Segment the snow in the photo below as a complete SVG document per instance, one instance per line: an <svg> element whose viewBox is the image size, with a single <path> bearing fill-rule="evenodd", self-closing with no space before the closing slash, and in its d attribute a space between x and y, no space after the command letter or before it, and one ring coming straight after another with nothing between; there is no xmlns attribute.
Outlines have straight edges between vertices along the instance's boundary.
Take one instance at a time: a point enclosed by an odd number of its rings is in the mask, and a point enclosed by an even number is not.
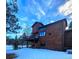
<svg viewBox="0 0 79 59"><path fill-rule="evenodd" d="M6 50L13 50L13 46L11 45L6 45Z"/></svg>
<svg viewBox="0 0 79 59"><path fill-rule="evenodd" d="M67 49L66 51L68 54L72 54L72 50L71 49Z"/></svg>
<svg viewBox="0 0 79 59"><path fill-rule="evenodd" d="M56 51L44 49L38 49L28 48L24 48L16 50L12 50L10 47L11 50L6 50L6 53L14 53L18 56L14 59L72 59L72 54L68 54L65 52Z"/></svg>
<svg viewBox="0 0 79 59"><path fill-rule="evenodd" d="M7 45L6 48L6 52L12 51L13 50L13 46L11 45Z"/></svg>
<svg viewBox="0 0 79 59"><path fill-rule="evenodd" d="M13 46L11 45L6 45L6 53L14 53L15 51L14 49L13 51Z"/></svg>

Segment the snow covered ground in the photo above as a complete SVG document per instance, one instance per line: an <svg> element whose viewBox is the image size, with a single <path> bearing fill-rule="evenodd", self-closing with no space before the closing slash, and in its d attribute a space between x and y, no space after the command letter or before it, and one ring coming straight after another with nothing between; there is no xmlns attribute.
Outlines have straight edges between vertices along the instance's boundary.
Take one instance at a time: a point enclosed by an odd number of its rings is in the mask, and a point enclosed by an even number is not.
<svg viewBox="0 0 79 59"><path fill-rule="evenodd" d="M72 59L72 55L71 54L68 54L66 52L60 52L60 51L52 51L52 50L46 50L46 49L32 49L32 48L22 48L22 49L14 50L12 49L11 45L10 47L9 46L6 48L6 53L15 53L17 56L15 59ZM10 48L10 49L9 49Z"/></svg>

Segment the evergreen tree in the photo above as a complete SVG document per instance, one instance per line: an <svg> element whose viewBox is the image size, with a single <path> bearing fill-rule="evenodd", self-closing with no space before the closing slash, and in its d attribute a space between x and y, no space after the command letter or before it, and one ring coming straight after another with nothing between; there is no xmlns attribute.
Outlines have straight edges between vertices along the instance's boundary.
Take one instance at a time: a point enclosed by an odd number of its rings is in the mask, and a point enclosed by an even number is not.
<svg viewBox="0 0 79 59"><path fill-rule="evenodd" d="M17 0L8 0L11 2L6 2L6 32L9 33L17 33L17 30L21 28L19 25L17 16L16 15L18 11Z"/></svg>
<svg viewBox="0 0 79 59"><path fill-rule="evenodd" d="M28 26L26 26L23 30L23 32L27 35L25 36L30 36L31 34L31 28Z"/></svg>
<svg viewBox="0 0 79 59"><path fill-rule="evenodd" d="M72 29L72 20L69 25L69 28Z"/></svg>

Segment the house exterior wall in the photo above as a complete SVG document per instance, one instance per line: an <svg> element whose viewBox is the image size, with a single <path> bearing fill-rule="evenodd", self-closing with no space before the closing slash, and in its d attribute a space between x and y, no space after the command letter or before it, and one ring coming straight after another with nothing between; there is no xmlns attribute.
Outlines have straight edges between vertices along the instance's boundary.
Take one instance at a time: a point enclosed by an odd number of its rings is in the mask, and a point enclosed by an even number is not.
<svg viewBox="0 0 79 59"><path fill-rule="evenodd" d="M64 33L66 25L65 21L60 21L62 22L58 22L49 26L46 27L45 30L41 30L46 32L46 35L44 37L40 38L40 42L41 44L45 44L45 48L50 49L59 50L63 50L64 48ZM41 32L40 30L39 32Z"/></svg>
<svg viewBox="0 0 79 59"><path fill-rule="evenodd" d="M64 49L72 49L72 30L66 30L64 36Z"/></svg>

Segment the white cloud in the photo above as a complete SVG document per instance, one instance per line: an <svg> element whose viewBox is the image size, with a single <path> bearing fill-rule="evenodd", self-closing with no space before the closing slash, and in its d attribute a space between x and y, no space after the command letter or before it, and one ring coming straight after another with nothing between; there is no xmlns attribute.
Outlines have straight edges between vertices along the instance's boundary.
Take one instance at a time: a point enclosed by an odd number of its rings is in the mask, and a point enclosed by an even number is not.
<svg viewBox="0 0 79 59"><path fill-rule="evenodd" d="M45 15L45 13L42 7L36 0L32 0L32 2L27 5L29 6L25 6L24 9L27 13L32 13L30 14L36 15L38 19L42 19L40 18ZM27 12L27 11L28 11L29 12Z"/></svg>
<svg viewBox="0 0 79 59"><path fill-rule="evenodd" d="M37 4L38 3L34 0L32 0L33 4Z"/></svg>
<svg viewBox="0 0 79 59"><path fill-rule="evenodd" d="M72 20L72 4L71 0L68 0L65 4L59 7L59 13L67 17L67 21L68 27L67 25L66 30L69 29L69 25Z"/></svg>
<svg viewBox="0 0 79 59"><path fill-rule="evenodd" d="M36 19L32 19L32 22L36 22L37 20Z"/></svg>
<svg viewBox="0 0 79 59"><path fill-rule="evenodd" d="M46 5L45 6L49 7L53 4L52 1L54 0L45 0L42 2Z"/></svg>
<svg viewBox="0 0 79 59"><path fill-rule="evenodd" d="M52 6L54 6L54 4L55 0L42 0L42 2L44 6L44 7L49 8Z"/></svg>
<svg viewBox="0 0 79 59"><path fill-rule="evenodd" d="M52 14L52 16L57 17L59 14L59 12L56 12Z"/></svg>
<svg viewBox="0 0 79 59"><path fill-rule="evenodd" d="M26 17L20 17L20 20L23 21L28 21L28 18Z"/></svg>
<svg viewBox="0 0 79 59"><path fill-rule="evenodd" d="M45 13L42 8L38 8L39 12L43 15L45 15Z"/></svg>
<svg viewBox="0 0 79 59"><path fill-rule="evenodd" d="M65 15L66 16L72 13L72 4L71 0L68 1L63 5L59 7L59 12Z"/></svg>
<svg viewBox="0 0 79 59"><path fill-rule="evenodd" d="M51 8L55 6L55 4L56 4L59 3L55 0L50 0L47 5L48 5L48 8ZM56 3L56 2L57 2L58 3Z"/></svg>
<svg viewBox="0 0 79 59"><path fill-rule="evenodd" d="M50 23L53 23L55 21L51 20Z"/></svg>
<svg viewBox="0 0 79 59"><path fill-rule="evenodd" d="M37 16L37 19L41 19L42 15L42 14L38 12L34 14Z"/></svg>
<svg viewBox="0 0 79 59"><path fill-rule="evenodd" d="M40 18L46 15L44 11L41 7L42 6L38 6L38 8L34 14L36 15L38 19L42 19Z"/></svg>
<svg viewBox="0 0 79 59"><path fill-rule="evenodd" d="M26 29L26 24L25 23L23 24L22 25L23 30L25 27Z"/></svg>

